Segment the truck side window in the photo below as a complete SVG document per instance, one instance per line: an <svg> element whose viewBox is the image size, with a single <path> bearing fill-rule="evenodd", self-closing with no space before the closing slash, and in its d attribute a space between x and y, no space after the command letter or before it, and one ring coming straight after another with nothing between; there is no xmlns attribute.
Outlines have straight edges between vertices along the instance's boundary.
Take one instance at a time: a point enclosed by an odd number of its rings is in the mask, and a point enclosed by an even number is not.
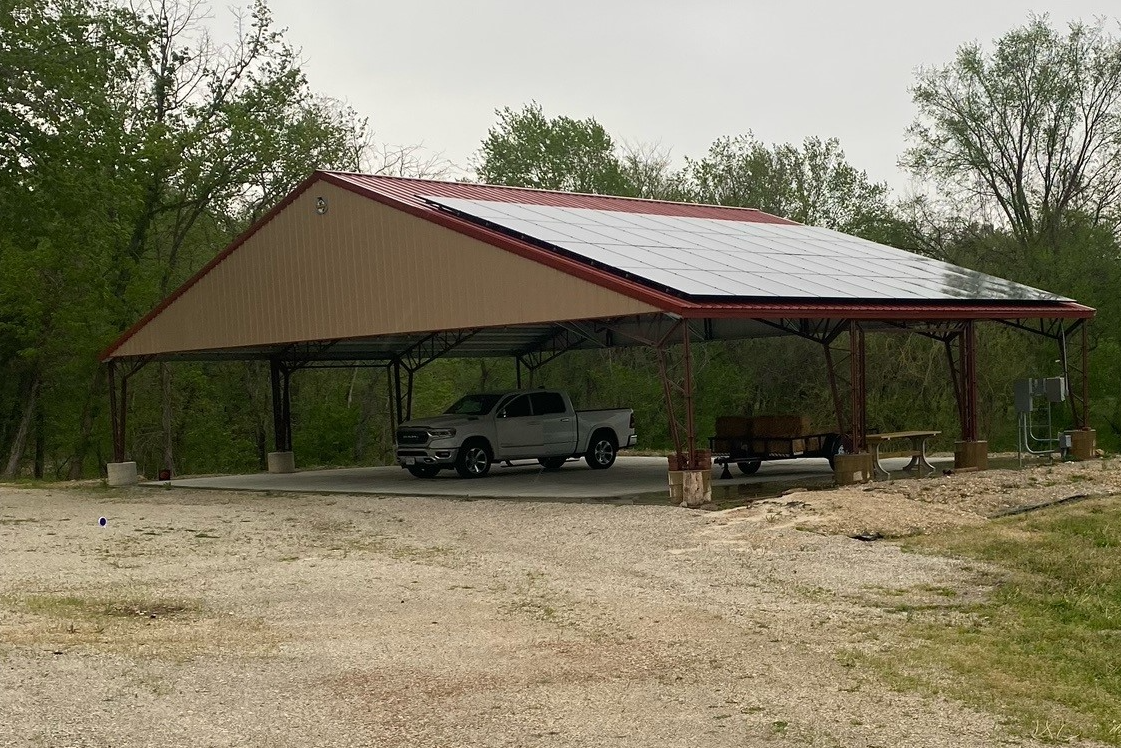
<svg viewBox="0 0 1121 748"><path fill-rule="evenodd" d="M566 412L566 408L564 399L560 393L554 392L535 392L530 395L532 402L534 414L538 416L556 414L562 414Z"/></svg>
<svg viewBox="0 0 1121 748"><path fill-rule="evenodd" d="M532 415L530 408L530 403L528 395L521 395L511 400L504 406L503 410L507 418L525 417Z"/></svg>

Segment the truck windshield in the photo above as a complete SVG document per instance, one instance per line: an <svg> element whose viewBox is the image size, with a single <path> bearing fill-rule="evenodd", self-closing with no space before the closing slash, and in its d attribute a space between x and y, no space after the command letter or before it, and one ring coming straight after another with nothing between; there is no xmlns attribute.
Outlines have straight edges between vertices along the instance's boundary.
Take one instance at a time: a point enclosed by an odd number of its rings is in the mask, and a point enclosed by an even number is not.
<svg viewBox="0 0 1121 748"><path fill-rule="evenodd" d="M497 403L501 396L498 394L477 394L465 396L448 408L444 414L463 415L483 415L490 412Z"/></svg>

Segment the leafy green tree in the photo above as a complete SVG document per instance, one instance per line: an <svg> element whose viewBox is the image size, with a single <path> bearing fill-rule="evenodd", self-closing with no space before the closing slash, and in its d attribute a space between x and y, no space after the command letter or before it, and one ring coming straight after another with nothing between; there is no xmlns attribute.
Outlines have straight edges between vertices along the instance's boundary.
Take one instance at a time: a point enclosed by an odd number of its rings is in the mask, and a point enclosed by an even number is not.
<svg viewBox="0 0 1121 748"><path fill-rule="evenodd" d="M871 182L866 173L850 165L837 139L807 138L800 147L789 144L766 146L749 133L742 136L721 138L714 142L705 156L699 160L687 159L686 174L694 197L702 202L729 206L750 207L801 222L873 238L883 235L894 219L887 184Z"/></svg>
<svg viewBox="0 0 1121 748"><path fill-rule="evenodd" d="M365 122L347 107L313 94L299 68L297 54L272 27L266 4L257 1L240 21L241 32L232 45L217 47L198 28L199 4L166 0L130 7L105 0L15 0L0 6L0 190L0 383L0 447L5 475L19 474L29 443L34 443L36 473L49 461L57 472L80 478L104 433L104 374L96 353L316 167L357 168L368 145ZM166 368L159 371L164 463L171 464L175 444L200 409L174 416L171 404L184 399ZM143 421L137 421L138 452L150 447ZM142 414L147 408L134 397L133 406Z"/></svg>
<svg viewBox="0 0 1121 748"><path fill-rule="evenodd" d="M122 102L128 71L141 60L137 42L143 35L136 21L118 8L77 1L22 0L0 8L0 118L0 232L0 378L14 383L0 417L0 447L6 452L3 474L16 474L35 423L37 444L43 445L43 428L58 423L59 413L43 418L43 402L57 408L66 403L75 360L93 361L104 331L99 326L103 311L112 301L104 280L111 269L110 247L124 237L120 209L130 198L129 184L118 180L121 144L127 135Z"/></svg>
<svg viewBox="0 0 1121 748"><path fill-rule="evenodd" d="M919 176L929 178L948 194L968 197L990 213L993 222L1009 229L1021 246L1028 246L1059 231L1066 216L1075 211L1117 229L1121 215L1121 40L1107 32L1105 19L1090 24L1075 22L1063 33L1052 27L1047 17L1035 17L996 40L990 52L977 43L963 44L950 64L919 70L912 92L918 114L908 133L912 143L902 162Z"/></svg>
<svg viewBox="0 0 1121 748"><path fill-rule="evenodd" d="M624 143L619 150L619 157L623 180L626 186L623 194L627 196L670 201L688 201L692 198L691 187L682 171L674 168L669 150L656 145L646 144Z"/></svg>
<svg viewBox="0 0 1121 748"><path fill-rule="evenodd" d="M532 102L517 112L508 107L495 111L499 121L489 131L480 148L475 169L479 180L486 183L543 189L605 194L627 194L628 189L613 139L594 118L578 120L565 116L547 118L539 104Z"/></svg>

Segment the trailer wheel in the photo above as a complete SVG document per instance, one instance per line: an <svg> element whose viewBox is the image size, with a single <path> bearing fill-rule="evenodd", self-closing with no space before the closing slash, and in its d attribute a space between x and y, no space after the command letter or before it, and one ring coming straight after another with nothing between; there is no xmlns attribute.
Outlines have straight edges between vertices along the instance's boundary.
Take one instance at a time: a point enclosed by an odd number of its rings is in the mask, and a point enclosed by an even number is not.
<svg viewBox="0 0 1121 748"><path fill-rule="evenodd" d="M749 475L755 474L759 470L762 461L757 459L758 460L744 461L738 462L737 465L742 474Z"/></svg>

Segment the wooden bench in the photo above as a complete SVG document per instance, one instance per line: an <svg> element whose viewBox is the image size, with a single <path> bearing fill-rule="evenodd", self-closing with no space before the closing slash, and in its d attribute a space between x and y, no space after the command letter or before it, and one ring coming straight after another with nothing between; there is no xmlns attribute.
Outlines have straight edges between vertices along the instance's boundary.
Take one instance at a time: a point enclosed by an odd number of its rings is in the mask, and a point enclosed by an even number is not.
<svg viewBox="0 0 1121 748"><path fill-rule="evenodd" d="M866 434L867 447L874 450L874 471L886 478L890 478L890 473L881 465L880 458L900 456L910 456L910 461L904 470L916 470L921 478L925 469L932 475L936 469L927 461L926 452L926 445L928 440L939 435L941 431L927 431L916 430ZM893 440L910 440L911 445L910 449L887 453L881 451L884 444Z"/></svg>

